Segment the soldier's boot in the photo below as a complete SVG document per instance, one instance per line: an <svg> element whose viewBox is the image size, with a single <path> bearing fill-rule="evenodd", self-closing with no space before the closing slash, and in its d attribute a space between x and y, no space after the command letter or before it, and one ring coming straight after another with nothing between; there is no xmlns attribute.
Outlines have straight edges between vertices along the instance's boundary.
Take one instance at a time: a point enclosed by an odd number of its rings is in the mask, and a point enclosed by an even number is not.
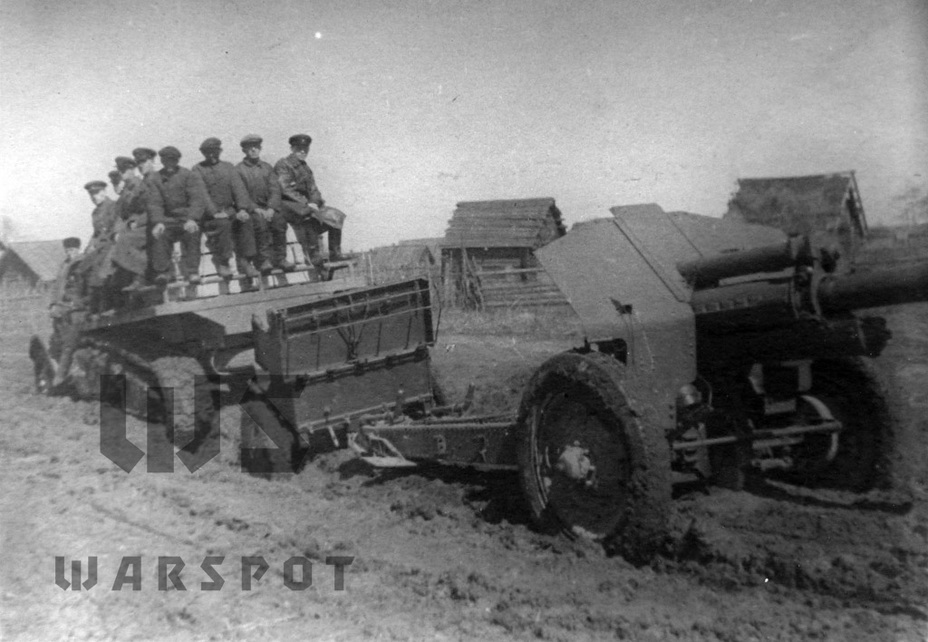
<svg viewBox="0 0 928 642"><path fill-rule="evenodd" d="M147 286L146 281L144 277L140 275L136 275L130 284L122 289L123 292L132 292L137 291Z"/></svg>
<svg viewBox="0 0 928 642"><path fill-rule="evenodd" d="M305 257L309 264L317 269L321 268L325 260L323 256L319 250L318 245L308 247L308 255Z"/></svg>
<svg viewBox="0 0 928 642"><path fill-rule="evenodd" d="M331 228L328 232L329 256L329 260L333 262L349 260L347 259L349 258L341 253L341 238L342 234L340 229L335 228Z"/></svg>
<svg viewBox="0 0 928 642"><path fill-rule="evenodd" d="M74 349L69 347L62 348L61 358L57 365L52 383L52 388L60 386L67 380L72 360Z"/></svg>
<svg viewBox="0 0 928 642"><path fill-rule="evenodd" d="M227 262L218 262L214 265L216 266L217 275L226 280L231 280L233 277L233 273L230 267Z"/></svg>
<svg viewBox="0 0 928 642"><path fill-rule="evenodd" d="M266 259L260 260L256 259L255 264L256 262L255 268L263 275L267 275L271 273L274 268L274 266L271 261L265 258Z"/></svg>
<svg viewBox="0 0 928 642"><path fill-rule="evenodd" d="M285 272L292 272L296 269L296 265L292 262L284 258L278 262L275 266Z"/></svg>
<svg viewBox="0 0 928 642"><path fill-rule="evenodd" d="M240 259L236 258L237 269L239 274L251 278L255 278L260 276L260 272L252 264L251 260L247 259Z"/></svg>

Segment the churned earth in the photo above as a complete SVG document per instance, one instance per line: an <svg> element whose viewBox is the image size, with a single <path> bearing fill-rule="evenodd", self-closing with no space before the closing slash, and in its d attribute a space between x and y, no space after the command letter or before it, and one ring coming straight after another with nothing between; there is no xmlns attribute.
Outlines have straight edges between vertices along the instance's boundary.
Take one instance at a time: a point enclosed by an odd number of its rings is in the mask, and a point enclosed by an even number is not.
<svg viewBox="0 0 928 642"><path fill-rule="evenodd" d="M98 408L88 402L34 395L26 344L35 323L16 321L16 310L4 309L0 353L0 546L0 623L3 640L395 639L768 641L772 640L911 641L928 639L928 351L928 306L913 306L887 314L895 337L878 363L900 416L896 445L901 450L896 487L859 494L798 488L781 482L756 482L743 492L698 488L677 489L671 537L663 553L648 566L637 567L592 545L534 532L527 523L515 476L436 467L376 473L345 450L319 455L300 474L277 480L257 479L239 470L237 407L222 409L222 455L192 474L177 461L174 473L146 473L144 461L128 474L99 453ZM501 325L457 323L441 334L433 356L440 381L448 396L458 400L473 381L477 407L488 412L512 409L534 367L567 346L567 332L538 331L541 324L530 314ZM97 559L97 584L85 590L64 590L56 584L56 557L63 557L62 583L71 581L71 560L81 560L84 580L90 556ZM129 438L144 447L144 423L129 419ZM121 562L139 557L138 590L133 590L134 567L128 564L118 581ZM159 591L159 557L178 557L165 564ZM309 560L287 572L291 557Z"/></svg>

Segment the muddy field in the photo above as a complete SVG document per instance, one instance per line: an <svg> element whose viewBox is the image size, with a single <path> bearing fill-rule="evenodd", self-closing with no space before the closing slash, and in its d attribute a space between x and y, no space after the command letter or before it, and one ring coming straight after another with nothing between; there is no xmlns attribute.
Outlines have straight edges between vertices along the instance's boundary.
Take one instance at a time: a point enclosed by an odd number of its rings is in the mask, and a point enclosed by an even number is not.
<svg viewBox="0 0 928 642"><path fill-rule="evenodd" d="M926 640L928 631L928 306L913 306L888 316L895 336L880 363L901 415L897 486L863 495L807 490L780 483L755 483L745 492L697 488L678 489L673 532L663 554L647 567L636 567L591 545L536 533L528 526L514 475L439 468L377 474L344 450L317 457L302 473L287 480L265 481L239 471L237 408L224 407L222 455L191 475L179 462L175 473L148 474L143 463L127 474L99 453L98 409L91 403L33 395L25 341L38 322L35 313L7 306L0 315L0 445L3 489L0 510L2 545L2 639L146 639L306 639L321 640L384 639L703 640L736 642L782 640ZM457 398L474 381L481 410L511 408L532 368L566 346L567 334L524 314L498 324L459 318L443 330L433 355L445 391ZM56 585L56 556L65 557L62 579L71 581L71 560L97 559L97 584L86 591L63 590ZM174 589L167 563L159 591L159 557L171 556L186 564L176 577L186 590ZM130 419L129 438L144 446L144 424ZM311 587L308 565L285 572L293 556L311 560ZM133 566L122 561L141 558L135 591ZM339 588L334 557L341 560L343 575Z"/></svg>

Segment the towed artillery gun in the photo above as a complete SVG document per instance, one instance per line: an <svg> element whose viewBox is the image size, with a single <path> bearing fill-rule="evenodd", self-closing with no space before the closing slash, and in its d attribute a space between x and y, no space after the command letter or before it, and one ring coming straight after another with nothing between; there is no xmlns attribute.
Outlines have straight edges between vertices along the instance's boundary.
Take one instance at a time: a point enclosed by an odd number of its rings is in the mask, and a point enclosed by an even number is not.
<svg viewBox="0 0 928 642"><path fill-rule="evenodd" d="M269 311L265 318L255 317L256 361L263 367L242 414L243 441L272 441L250 450L246 463L254 472L293 472L313 445L351 446L373 465L397 466L431 462L517 470L524 495L538 523L597 540L633 559L646 556L660 544L669 519L672 482L699 478L738 488L750 469L806 483L864 490L879 482L889 411L865 359L878 356L890 337L884 319L855 311L928 299L928 261L891 270L835 270L834 257L824 257L803 237L790 237L776 229L657 209L613 208L614 217L578 224L570 233L539 250L537 256L583 323L584 339L574 349L549 359L535 372L524 391L517 417L470 416L460 407L443 405L429 374L428 347L434 342L428 286L423 282L396 284Z"/></svg>

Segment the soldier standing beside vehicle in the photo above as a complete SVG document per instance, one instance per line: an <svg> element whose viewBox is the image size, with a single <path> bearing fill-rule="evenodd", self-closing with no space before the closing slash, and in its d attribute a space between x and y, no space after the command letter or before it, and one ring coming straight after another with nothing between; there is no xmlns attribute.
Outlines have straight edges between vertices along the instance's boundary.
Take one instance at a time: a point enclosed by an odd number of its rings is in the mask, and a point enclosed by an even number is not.
<svg viewBox="0 0 928 642"><path fill-rule="evenodd" d="M64 383L67 377L80 334L80 327L86 317L85 287L80 269L81 265L80 238L68 237L62 241L66 256L59 268L52 293L50 309L53 325L53 332L49 346L49 355L57 364L54 368L55 372L52 387L56 387Z"/></svg>
<svg viewBox="0 0 928 642"><path fill-rule="evenodd" d="M341 228L343 224L344 215L331 208L324 208L325 203L317 187L312 171L305 161L312 141L311 136L304 134L298 134L290 137L291 154L276 163L275 168L282 190L282 204L284 217L291 226L303 250L305 261L319 269L324 261L319 249L319 238L321 234L328 233L329 259L333 261L343 259L341 252Z"/></svg>
<svg viewBox="0 0 928 642"><path fill-rule="evenodd" d="M263 139L256 134L248 134L240 142L245 157L236 167L254 206L253 221L255 232L257 250L255 264L262 273L266 274L276 267L288 272L294 269L294 264L287 259L286 253L287 249L286 240L287 223L281 211L281 189L274 168L260 157Z"/></svg>
<svg viewBox="0 0 928 642"><path fill-rule="evenodd" d="M239 273L249 277L256 277L260 274L251 264L256 254L255 234L250 212L254 209L240 176L232 164L219 159L222 149L219 138L209 137L199 147L205 159L194 166L192 171L199 175L206 187L206 216L204 225L207 235L207 240L217 272L222 278L230 279L232 274L229 264L234 248Z"/></svg>
<svg viewBox="0 0 928 642"><path fill-rule="evenodd" d="M173 244L178 240L181 244L181 259L184 276L190 284L198 284L201 280L199 273L201 236L200 226L206 207L204 186L199 176L190 170L179 165L181 154L177 147L167 146L158 151L163 168L152 175L151 183L152 187L148 204L149 222L151 232L150 259L156 285L166 285L171 279Z"/></svg>

